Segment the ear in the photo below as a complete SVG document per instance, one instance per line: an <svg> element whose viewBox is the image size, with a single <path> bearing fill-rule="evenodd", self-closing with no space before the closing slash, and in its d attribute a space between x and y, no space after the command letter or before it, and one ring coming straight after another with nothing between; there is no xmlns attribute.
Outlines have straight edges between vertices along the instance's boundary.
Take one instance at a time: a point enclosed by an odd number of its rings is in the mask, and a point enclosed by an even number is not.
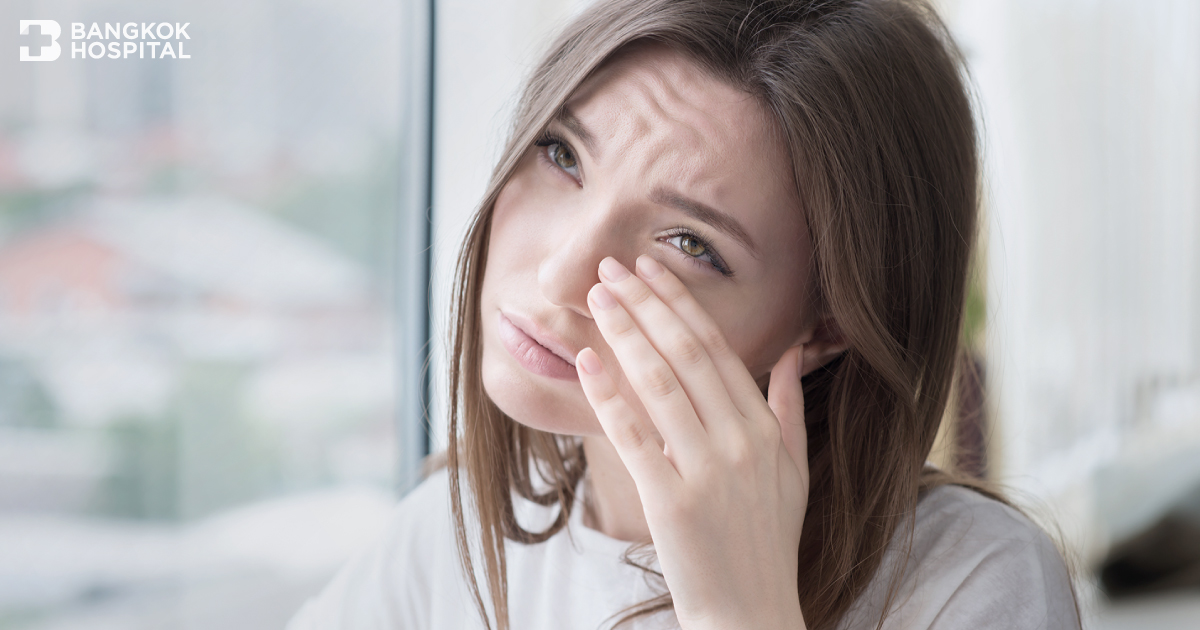
<svg viewBox="0 0 1200 630"><path fill-rule="evenodd" d="M804 345L804 361L801 376L806 375L815 369L823 366L830 362L843 353L849 346L845 336L836 322L832 317L826 316L819 319L813 326L800 335L796 343Z"/></svg>
<svg viewBox="0 0 1200 630"><path fill-rule="evenodd" d="M811 327L806 329L793 341L792 346L799 345L804 345L804 362L801 376L806 375L817 368L826 365L844 352L850 346L839 326L831 317L822 317ZM765 397L770 376L769 372L756 378L756 382Z"/></svg>

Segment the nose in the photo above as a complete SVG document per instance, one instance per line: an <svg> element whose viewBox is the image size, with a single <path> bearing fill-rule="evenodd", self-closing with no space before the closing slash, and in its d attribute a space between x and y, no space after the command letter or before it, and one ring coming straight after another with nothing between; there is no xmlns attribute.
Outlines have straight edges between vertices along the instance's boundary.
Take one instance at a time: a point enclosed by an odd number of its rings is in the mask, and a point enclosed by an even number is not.
<svg viewBox="0 0 1200 630"><path fill-rule="evenodd" d="M554 241L547 247L545 256L539 264L537 277L540 290L549 301L559 306L570 309L588 319L592 318L587 302L587 295L592 286L599 282L598 266L603 257L612 256L628 266L632 263L631 250L628 246L630 239L622 236L621 227L610 220L601 217L597 220L585 222L567 222L556 232Z"/></svg>

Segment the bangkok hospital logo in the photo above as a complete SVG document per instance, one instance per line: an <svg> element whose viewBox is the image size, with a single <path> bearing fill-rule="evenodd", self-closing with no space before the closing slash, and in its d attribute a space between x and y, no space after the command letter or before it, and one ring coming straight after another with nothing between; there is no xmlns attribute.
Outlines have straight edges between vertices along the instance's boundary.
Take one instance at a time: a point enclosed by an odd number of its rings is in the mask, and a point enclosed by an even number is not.
<svg viewBox="0 0 1200 630"><path fill-rule="evenodd" d="M153 23L112 23L70 23L70 36L71 59L127 59L131 57L157 59L190 59L184 48L185 40L191 39L187 32L190 23L165 22ZM19 20L20 33L28 44L20 46L20 61L55 61L63 54L63 47L59 41L63 34L62 29L56 20Z"/></svg>

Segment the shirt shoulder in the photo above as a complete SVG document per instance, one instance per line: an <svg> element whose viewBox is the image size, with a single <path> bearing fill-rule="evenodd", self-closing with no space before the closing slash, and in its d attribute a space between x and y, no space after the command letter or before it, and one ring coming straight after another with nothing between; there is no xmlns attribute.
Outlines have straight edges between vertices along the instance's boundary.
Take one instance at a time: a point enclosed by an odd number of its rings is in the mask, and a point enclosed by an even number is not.
<svg viewBox="0 0 1200 630"><path fill-rule="evenodd" d="M462 610L471 597L462 588L450 501L448 472L444 468L432 474L401 500L392 511L383 537L347 562L320 594L306 602L289 623L288 630L312 630L329 628L406 629L441 627L435 617L448 611Z"/></svg>
<svg viewBox="0 0 1200 630"><path fill-rule="evenodd" d="M874 626L885 605L890 609L884 628L927 628L934 630L970 627L988 629L1013 628L1080 628L1069 570L1056 545L1044 531L1018 510L965 487L949 485L930 490L918 504L910 537L907 526L900 526L875 577L847 617L853 622L842 627Z"/></svg>

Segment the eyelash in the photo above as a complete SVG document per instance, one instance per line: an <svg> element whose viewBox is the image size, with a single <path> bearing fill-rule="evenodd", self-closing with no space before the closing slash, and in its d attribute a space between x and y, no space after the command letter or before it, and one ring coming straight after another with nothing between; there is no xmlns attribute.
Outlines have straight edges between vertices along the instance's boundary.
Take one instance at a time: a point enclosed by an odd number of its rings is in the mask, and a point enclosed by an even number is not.
<svg viewBox="0 0 1200 630"><path fill-rule="evenodd" d="M711 261L706 261L688 254L678 247L673 245L671 247L690 262L702 268L706 265L728 278L735 274L727 267L717 251L708 240L691 230L683 227L673 228L667 235L667 239L685 236L694 240L704 248ZM546 148L556 144L563 146L573 155L577 155L571 145L562 139L546 131L534 144L540 148L538 153L539 159L549 168L565 175L578 182L573 175L567 172L547 155Z"/></svg>

